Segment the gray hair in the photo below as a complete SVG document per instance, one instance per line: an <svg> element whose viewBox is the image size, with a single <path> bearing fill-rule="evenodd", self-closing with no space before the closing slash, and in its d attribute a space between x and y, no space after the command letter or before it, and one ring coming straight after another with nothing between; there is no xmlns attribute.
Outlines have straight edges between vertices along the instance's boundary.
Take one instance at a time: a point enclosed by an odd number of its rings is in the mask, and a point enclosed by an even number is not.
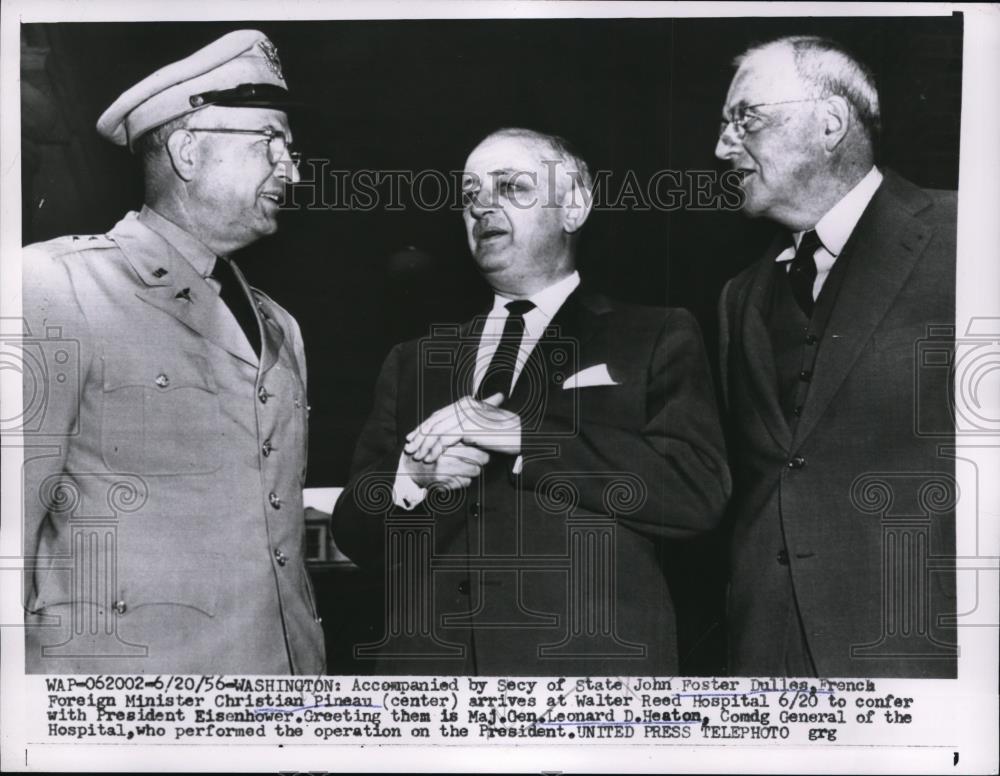
<svg viewBox="0 0 1000 776"><path fill-rule="evenodd" d="M587 189L591 189L593 185L593 179L587 162L582 158L569 141L557 135L544 133L526 128L509 127L499 129L489 134L484 140L496 137L511 137L530 140L546 147L558 161L562 162L569 168L571 175Z"/></svg>
<svg viewBox="0 0 1000 776"><path fill-rule="evenodd" d="M881 129L879 97L874 76L870 69L842 45L832 40L817 36L788 36L753 46L735 59L733 63L738 69L750 56L775 47L789 47L792 52L798 76L814 89L817 98L839 96L844 98L857 118L873 148L877 145Z"/></svg>

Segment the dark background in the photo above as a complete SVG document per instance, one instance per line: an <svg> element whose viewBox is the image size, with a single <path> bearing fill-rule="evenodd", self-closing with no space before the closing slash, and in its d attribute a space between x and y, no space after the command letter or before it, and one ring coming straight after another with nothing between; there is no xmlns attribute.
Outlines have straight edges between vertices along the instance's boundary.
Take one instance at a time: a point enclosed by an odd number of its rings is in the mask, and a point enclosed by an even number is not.
<svg viewBox="0 0 1000 776"><path fill-rule="evenodd" d="M729 62L749 44L788 34L824 34L847 44L872 67L880 86L884 130L879 163L928 188L957 188L962 44L962 17L927 18L670 20L664 19L35 24L22 26L23 242L28 243L68 233L105 233L127 210L140 208L142 191L138 167L127 152L100 139L93 129L98 116L121 92L162 65L179 59L234 28L259 28L276 43L290 88L313 108L292 118L296 145L307 157L339 170L460 170L468 153L485 134L501 126L523 126L565 135L596 170L610 170L610 192L620 189L630 171L643 185L657 170L720 171L726 168L713 157L720 110L732 71ZM479 311L491 297L472 268L459 213L448 208L387 210L378 206L366 211L299 208L283 213L280 233L247 249L238 258L251 282L283 304L299 320L306 343L311 407L309 486L344 485L355 441L370 407L377 370L392 343L426 333L429 323L462 320ZM772 225L720 209L627 209L593 212L582 239L580 265L587 282L625 301L688 307L701 321L710 355L716 346L714 307L723 282L755 259L774 235ZM725 537L722 531L696 542L663 546L664 567L677 598L682 673L724 673L720 619L725 581ZM378 590L345 578L320 583L334 672L360 672L338 632L346 620L354 634L367 631L365 614L379 610Z"/></svg>

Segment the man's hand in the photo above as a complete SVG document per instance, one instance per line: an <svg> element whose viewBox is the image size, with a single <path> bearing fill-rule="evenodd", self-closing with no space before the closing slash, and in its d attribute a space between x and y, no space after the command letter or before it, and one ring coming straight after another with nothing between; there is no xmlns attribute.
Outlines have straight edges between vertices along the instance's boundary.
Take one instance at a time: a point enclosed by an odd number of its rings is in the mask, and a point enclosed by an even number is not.
<svg viewBox="0 0 1000 776"><path fill-rule="evenodd" d="M417 462L429 464L434 463L449 447L462 443L485 450L513 455L521 453L521 421L517 414L499 407L504 399L503 393L497 393L481 401L468 396L436 411L416 428L408 434L404 452Z"/></svg>
<svg viewBox="0 0 1000 776"><path fill-rule="evenodd" d="M454 490L468 487L473 479L481 474L482 468L491 460L488 453L475 447L455 443L432 462L418 462L404 452L400 464L400 472L407 475L419 486L425 488L435 484L443 487L447 490Z"/></svg>

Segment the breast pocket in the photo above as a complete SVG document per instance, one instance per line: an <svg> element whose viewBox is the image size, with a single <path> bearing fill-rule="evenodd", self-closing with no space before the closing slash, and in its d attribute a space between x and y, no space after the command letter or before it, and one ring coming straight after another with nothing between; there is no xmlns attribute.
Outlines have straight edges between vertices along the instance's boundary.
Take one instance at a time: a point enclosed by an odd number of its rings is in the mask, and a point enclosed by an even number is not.
<svg viewBox="0 0 1000 776"><path fill-rule="evenodd" d="M597 423L624 429L639 429L645 424L646 397L639 392L634 381L617 385L602 385L584 386L560 392L574 404L581 423Z"/></svg>
<svg viewBox="0 0 1000 776"><path fill-rule="evenodd" d="M102 453L105 462L112 470L148 474L209 474L221 468L224 441L219 393L210 363L202 354L182 351L158 358L156 353L109 353L103 359Z"/></svg>

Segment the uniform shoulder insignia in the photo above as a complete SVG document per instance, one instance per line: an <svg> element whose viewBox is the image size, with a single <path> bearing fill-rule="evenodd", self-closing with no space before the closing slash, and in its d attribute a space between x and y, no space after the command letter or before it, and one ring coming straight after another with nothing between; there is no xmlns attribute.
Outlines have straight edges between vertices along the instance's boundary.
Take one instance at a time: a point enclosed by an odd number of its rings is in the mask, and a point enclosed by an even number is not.
<svg viewBox="0 0 1000 776"><path fill-rule="evenodd" d="M30 245L25 247L46 253L52 257L56 257L91 250L117 247L116 243L107 234L101 235L68 235L51 239L47 241Z"/></svg>

